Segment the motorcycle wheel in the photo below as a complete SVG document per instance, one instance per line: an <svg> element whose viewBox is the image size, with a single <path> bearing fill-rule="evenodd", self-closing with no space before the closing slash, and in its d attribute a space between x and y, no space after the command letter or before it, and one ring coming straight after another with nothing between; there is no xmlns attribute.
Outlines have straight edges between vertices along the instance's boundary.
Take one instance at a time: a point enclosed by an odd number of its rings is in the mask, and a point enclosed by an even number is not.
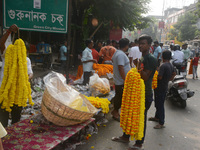
<svg viewBox="0 0 200 150"><path fill-rule="evenodd" d="M181 108L186 108L187 104L186 101L181 101L180 104L181 104Z"/></svg>

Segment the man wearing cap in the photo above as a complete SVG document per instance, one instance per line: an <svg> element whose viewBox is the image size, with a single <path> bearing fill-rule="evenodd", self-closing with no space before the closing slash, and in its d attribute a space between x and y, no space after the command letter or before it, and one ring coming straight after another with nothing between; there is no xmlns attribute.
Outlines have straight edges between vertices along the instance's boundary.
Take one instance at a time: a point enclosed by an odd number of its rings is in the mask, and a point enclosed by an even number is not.
<svg viewBox="0 0 200 150"><path fill-rule="evenodd" d="M188 60L190 58L191 54L190 50L188 48L188 43L187 45L186 43L182 45L182 51L184 54L184 60Z"/></svg>
<svg viewBox="0 0 200 150"><path fill-rule="evenodd" d="M157 62L159 63L157 63L159 67L160 66L161 58L162 49L161 48L158 41L155 41L154 44L155 47L154 54L153 54L156 59L157 57Z"/></svg>

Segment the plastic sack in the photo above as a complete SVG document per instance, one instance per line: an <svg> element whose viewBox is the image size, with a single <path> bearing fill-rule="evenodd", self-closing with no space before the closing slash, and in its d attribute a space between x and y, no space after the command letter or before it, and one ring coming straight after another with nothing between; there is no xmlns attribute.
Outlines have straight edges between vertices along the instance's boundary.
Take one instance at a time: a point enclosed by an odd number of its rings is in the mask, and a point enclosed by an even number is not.
<svg viewBox="0 0 200 150"><path fill-rule="evenodd" d="M70 86L66 84L66 78L61 74L55 72L51 72L46 76L44 78L44 82L48 91L53 98L54 98L66 106L80 111L92 113L96 113L97 111L97 109L85 98L79 92L75 90Z"/></svg>
<svg viewBox="0 0 200 150"><path fill-rule="evenodd" d="M102 96L107 95L110 91L110 84L108 80L109 79L104 78L100 78L98 75L98 74L95 73L94 75L90 77L89 87L91 92L92 96Z"/></svg>

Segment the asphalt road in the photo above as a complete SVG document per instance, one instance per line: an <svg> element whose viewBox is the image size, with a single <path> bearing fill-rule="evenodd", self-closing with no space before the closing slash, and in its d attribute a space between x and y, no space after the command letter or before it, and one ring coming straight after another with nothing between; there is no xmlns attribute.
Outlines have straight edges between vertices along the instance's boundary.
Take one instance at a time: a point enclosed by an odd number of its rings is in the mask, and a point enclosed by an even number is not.
<svg viewBox="0 0 200 150"><path fill-rule="evenodd" d="M188 78L189 84L189 89L194 90L195 92L195 96L187 100L187 107L184 109L178 107L174 105L169 101L165 101L166 118L166 122L165 124L166 128L158 130L152 128L157 124L154 122L149 122L148 120L147 127L147 132L144 147L145 150L200 150L200 80L193 80L191 74ZM86 144L81 146L77 147L77 150L126 150L130 145L135 143L132 141L128 144L119 143L111 141L112 136L118 136L122 135L122 130L120 127L119 122L117 122L112 119L110 114L108 114L107 117L109 121L106 125L106 127L100 126L98 134L92 136ZM148 113L148 117L154 116L155 111L154 102L152 105Z"/></svg>

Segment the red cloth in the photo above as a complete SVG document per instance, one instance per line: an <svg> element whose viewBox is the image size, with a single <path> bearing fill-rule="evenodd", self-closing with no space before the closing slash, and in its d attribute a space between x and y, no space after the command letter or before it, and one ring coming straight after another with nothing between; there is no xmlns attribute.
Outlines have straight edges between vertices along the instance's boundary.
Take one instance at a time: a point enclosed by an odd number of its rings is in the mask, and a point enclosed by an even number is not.
<svg viewBox="0 0 200 150"><path fill-rule="evenodd" d="M193 62L193 66L198 66L199 57L194 57Z"/></svg>
<svg viewBox="0 0 200 150"><path fill-rule="evenodd" d="M99 60L99 53L94 49L92 49L92 51L93 59L97 60L98 63Z"/></svg>
<svg viewBox="0 0 200 150"><path fill-rule="evenodd" d="M36 150L34 149L48 150L52 149L62 142L65 141L75 134L77 133L84 128L89 124L95 120L91 118L87 121L78 125L76 125L68 127L62 127L54 125L53 124L49 125L35 123L31 124L30 119L26 119L17 123L14 124L6 129L8 133L4 138L2 138L4 150L13 150L17 149L24 150Z"/></svg>

